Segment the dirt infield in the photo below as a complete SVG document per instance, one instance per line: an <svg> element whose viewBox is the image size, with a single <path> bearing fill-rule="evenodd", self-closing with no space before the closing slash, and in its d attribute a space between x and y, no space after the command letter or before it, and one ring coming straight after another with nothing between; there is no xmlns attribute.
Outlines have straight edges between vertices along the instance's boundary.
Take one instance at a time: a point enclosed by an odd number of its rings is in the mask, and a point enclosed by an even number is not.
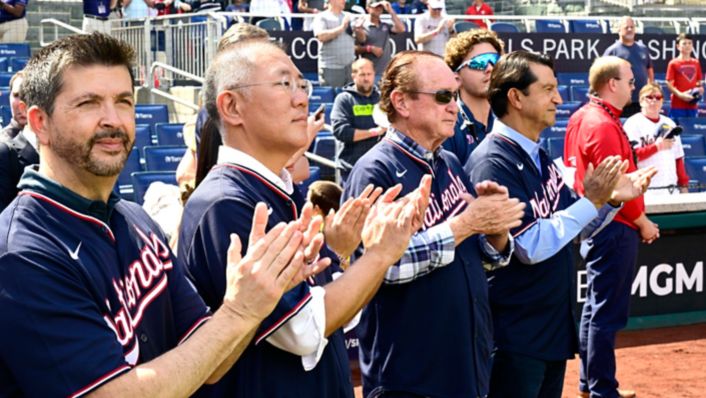
<svg viewBox="0 0 706 398"><path fill-rule="evenodd" d="M644 330L619 333L617 341L618 376L623 388L636 390L638 398L693 398L706 396L706 324L688 326ZM576 398L579 360L573 360L568 363L563 396L567 398ZM356 398L362 397L361 387L356 387Z"/></svg>
<svg viewBox="0 0 706 398"><path fill-rule="evenodd" d="M653 329L619 333L617 342L618 379L623 388L635 390L638 398L693 398L706 396L706 324L688 326ZM579 361L573 360L568 363L563 396L569 398L576 397Z"/></svg>

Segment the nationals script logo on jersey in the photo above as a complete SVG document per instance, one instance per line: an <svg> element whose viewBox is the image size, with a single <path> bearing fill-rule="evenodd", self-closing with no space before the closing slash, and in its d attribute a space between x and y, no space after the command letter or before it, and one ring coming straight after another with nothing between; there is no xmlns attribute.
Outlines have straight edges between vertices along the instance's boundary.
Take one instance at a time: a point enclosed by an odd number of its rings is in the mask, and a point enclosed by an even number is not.
<svg viewBox="0 0 706 398"><path fill-rule="evenodd" d="M560 192L565 185L560 169L553 163L548 166L549 178L542 186L541 197L536 190L534 193L534 198L530 199L530 204L535 218L547 218L556 211L561 197Z"/></svg>
<svg viewBox="0 0 706 398"><path fill-rule="evenodd" d="M117 311L111 308L109 303L106 303L113 314L104 314L104 320L115 333L117 339L123 347L126 360L130 365L135 365L139 358L139 343L135 337L135 330L140 324L147 308L153 300L159 296L167 287L168 280L166 272L172 269L172 263L168 246L155 234L150 231L149 236L135 225L135 230L144 243L139 258L130 263L125 276L120 279L113 278L112 284L121 306Z"/></svg>
<svg viewBox="0 0 706 398"><path fill-rule="evenodd" d="M446 171L451 182L442 191L439 198L432 192L430 196L429 204L424 217L424 227L428 228L437 224L440 220L444 220L458 213L464 206L466 202L461 198L461 194L468 192L465 186L459 176L453 174L450 169Z"/></svg>

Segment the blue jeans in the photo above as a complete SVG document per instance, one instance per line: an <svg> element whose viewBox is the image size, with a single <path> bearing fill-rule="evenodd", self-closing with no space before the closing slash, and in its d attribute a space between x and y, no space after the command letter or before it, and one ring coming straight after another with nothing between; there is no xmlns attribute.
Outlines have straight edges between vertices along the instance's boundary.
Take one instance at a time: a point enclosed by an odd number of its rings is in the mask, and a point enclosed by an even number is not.
<svg viewBox="0 0 706 398"><path fill-rule="evenodd" d="M592 246L586 257L587 271L587 294L582 313L579 334L579 353L581 361L579 390L590 391L592 398L618 398L618 382L615 377L616 367L614 351L616 333L625 327L628 319L630 295L638 249L639 233L624 224L613 221L591 240Z"/></svg>

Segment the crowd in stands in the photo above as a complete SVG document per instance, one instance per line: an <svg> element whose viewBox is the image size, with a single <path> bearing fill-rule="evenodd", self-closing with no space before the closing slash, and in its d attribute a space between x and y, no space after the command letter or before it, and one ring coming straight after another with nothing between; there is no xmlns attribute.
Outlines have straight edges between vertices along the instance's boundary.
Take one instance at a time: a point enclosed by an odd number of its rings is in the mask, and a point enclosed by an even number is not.
<svg viewBox="0 0 706 398"><path fill-rule="evenodd" d="M657 84L647 48L637 41L633 19L621 19L618 40L587 70L587 93L561 122L558 112L564 102L551 58L519 50L505 55L504 42L479 19L472 19L478 28L462 31L444 14L445 0L404 2L328 0L235 2L225 10L312 13L309 28L320 43L317 87L330 89L331 97L312 107L313 86L263 29L243 22L232 26L221 39L204 83L203 106L193 123L177 127L179 163L168 175L181 188L181 202L161 205L137 190L134 199L168 215L158 223L136 204L120 198L120 179L130 161L148 164L154 126L148 126L147 144L133 152L136 134L131 47L109 36L113 13L130 19L199 10L200 2L145 0L85 0L83 30L95 33L64 38L41 50L9 81L11 118L0 135L0 312L13 326L0 332L0 395L57 396L94 392L112 396L152 395L353 397L349 360L360 364L365 397L450 396L496 396L561 397L567 360L579 354L581 365L578 396L635 397L635 392L617 388L614 336L627 322L631 283L639 242L650 244L660 237L659 227L647 218L642 194L686 194L690 181L680 123L694 117L703 94L703 76L689 34L676 37L680 54L667 66L665 89ZM582 241L581 254L589 264L589 286L578 332L573 311L574 254L570 243L576 238ZM336 177L312 183L306 152L321 142L335 143ZM420 49L392 54L389 37L407 30L397 14L417 13L413 38ZM465 14L486 17L494 13L482 0L473 0ZM349 359L344 339L357 336L361 345ZM562 122L565 133L558 138L544 135ZM665 90L671 94L669 115L664 115ZM356 5L365 15L347 12ZM37 283L43 291L22 288ZM33 317L47 320L39 328Z"/></svg>

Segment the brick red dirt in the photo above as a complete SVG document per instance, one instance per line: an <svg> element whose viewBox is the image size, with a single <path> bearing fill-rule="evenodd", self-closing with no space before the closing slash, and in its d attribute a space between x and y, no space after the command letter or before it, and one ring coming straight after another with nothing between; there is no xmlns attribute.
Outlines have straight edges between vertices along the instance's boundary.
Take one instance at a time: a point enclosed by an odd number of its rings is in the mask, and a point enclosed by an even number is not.
<svg viewBox="0 0 706 398"><path fill-rule="evenodd" d="M638 398L700 398L706 396L706 323L695 325L622 332L618 335L616 346L618 366L618 378L622 388L636 390ZM563 397L573 398L577 396L578 373L579 361L575 359L568 362ZM356 398L362 398L361 387L355 387Z"/></svg>

